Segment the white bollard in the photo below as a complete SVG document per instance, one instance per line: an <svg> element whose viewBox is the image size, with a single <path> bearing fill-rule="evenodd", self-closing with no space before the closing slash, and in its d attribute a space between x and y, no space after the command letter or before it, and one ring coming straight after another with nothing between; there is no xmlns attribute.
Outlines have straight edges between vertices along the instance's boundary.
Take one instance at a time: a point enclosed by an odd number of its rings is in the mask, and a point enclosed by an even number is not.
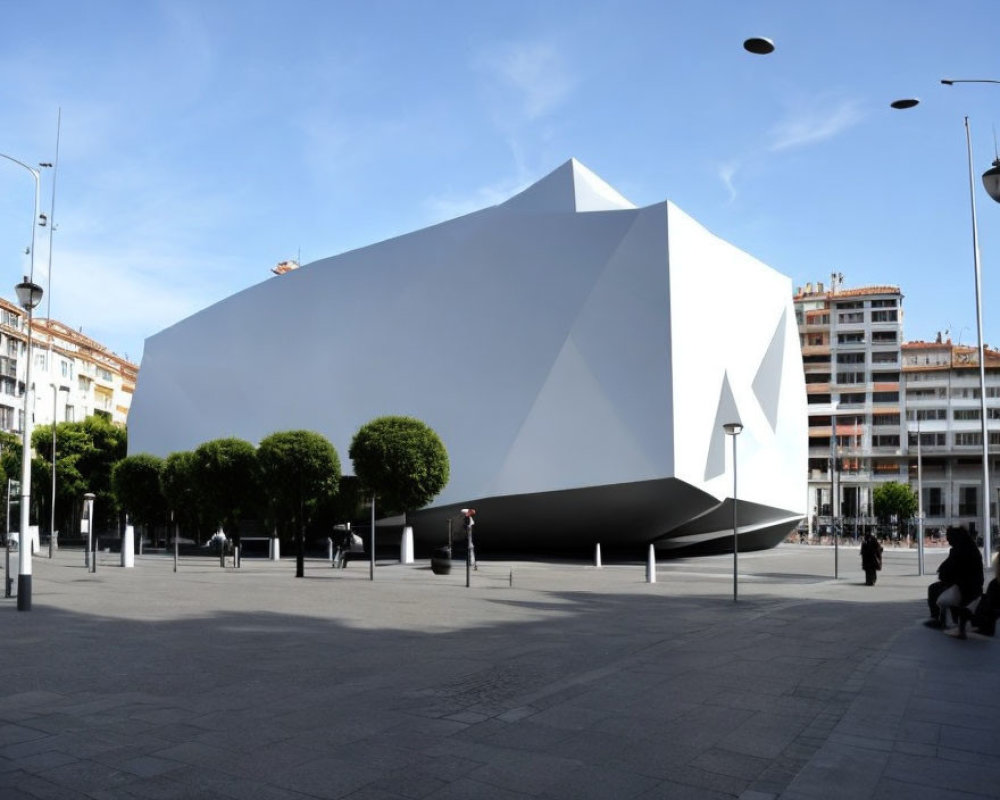
<svg viewBox="0 0 1000 800"><path fill-rule="evenodd" d="M648 554L646 573L646 579L647 583L656 583L656 569L655 550L654 546L650 543Z"/></svg>
<svg viewBox="0 0 1000 800"><path fill-rule="evenodd" d="M270 560L275 561L280 561L280 541L277 536L273 536L270 541Z"/></svg>
<svg viewBox="0 0 1000 800"><path fill-rule="evenodd" d="M595 568L602 568L601 546L599 542L595 546Z"/></svg>
<svg viewBox="0 0 1000 800"><path fill-rule="evenodd" d="M121 549L121 566L125 568L133 568L135 564L134 541L135 543L134 532L134 528L131 524L127 524L125 528Z"/></svg>
<svg viewBox="0 0 1000 800"><path fill-rule="evenodd" d="M413 528L407 524L403 529L400 547L400 563L405 564L414 564Z"/></svg>
<svg viewBox="0 0 1000 800"><path fill-rule="evenodd" d="M328 546L328 559L332 565L334 555L334 549L332 536L327 538Z"/></svg>

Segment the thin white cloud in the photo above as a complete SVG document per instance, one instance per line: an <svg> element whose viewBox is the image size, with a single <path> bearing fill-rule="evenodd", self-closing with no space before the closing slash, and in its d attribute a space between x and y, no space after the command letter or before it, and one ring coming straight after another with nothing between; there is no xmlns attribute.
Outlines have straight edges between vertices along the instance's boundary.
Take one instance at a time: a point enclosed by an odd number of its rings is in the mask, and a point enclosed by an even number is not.
<svg viewBox="0 0 1000 800"><path fill-rule="evenodd" d="M534 121L550 113L570 96L576 83L560 50L552 42L536 41L510 43L490 50L479 59L478 65L491 79L498 103L503 107L500 111L501 116L514 112L521 120Z"/></svg>
<svg viewBox="0 0 1000 800"><path fill-rule="evenodd" d="M526 188L532 182L523 176L503 178L490 184L477 187L465 193L452 195L436 195L430 197L423 203L429 218L435 222L445 221L501 203Z"/></svg>
<svg viewBox="0 0 1000 800"><path fill-rule="evenodd" d="M722 182L729 194L729 203L736 201L737 193L734 180L736 174L739 169L739 163L731 161L717 165L717 175Z"/></svg>
<svg viewBox="0 0 1000 800"><path fill-rule="evenodd" d="M770 136L771 140L768 150L775 152L808 145L830 139L859 123L863 115L857 101L846 99L834 100L829 97L820 96L807 106L797 108L771 129Z"/></svg>

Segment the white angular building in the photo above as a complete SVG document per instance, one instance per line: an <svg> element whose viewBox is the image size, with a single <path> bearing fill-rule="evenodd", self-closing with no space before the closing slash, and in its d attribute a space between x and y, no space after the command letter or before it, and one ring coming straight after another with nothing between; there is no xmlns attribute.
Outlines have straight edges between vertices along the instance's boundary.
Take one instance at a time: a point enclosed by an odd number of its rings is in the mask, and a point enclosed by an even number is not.
<svg viewBox="0 0 1000 800"><path fill-rule="evenodd" d="M669 201L639 209L574 159L506 202L432 227L319 261L255 285L147 339L129 422L129 451L164 455L228 435L256 441L277 430L307 428L328 436L346 463L350 440L361 425L382 414L402 414L422 419L439 433L450 453L451 482L429 508L411 516L418 544L440 542L447 534L446 520L464 506L477 507L477 539L488 549L656 545L662 552L723 551L732 547L733 450L722 424L738 420L745 426L737 441L740 550L774 546L805 516L807 452L806 395L789 279L705 230Z"/></svg>

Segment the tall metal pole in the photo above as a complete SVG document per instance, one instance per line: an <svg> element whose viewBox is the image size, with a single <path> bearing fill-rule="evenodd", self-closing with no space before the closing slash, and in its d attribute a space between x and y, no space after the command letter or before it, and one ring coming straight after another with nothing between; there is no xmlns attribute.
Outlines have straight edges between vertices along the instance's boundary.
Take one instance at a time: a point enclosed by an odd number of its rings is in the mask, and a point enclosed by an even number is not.
<svg viewBox="0 0 1000 800"><path fill-rule="evenodd" d="M371 520L370 543L370 580L374 581L375 563L375 503L376 497L374 493L373 493L371 505Z"/></svg>
<svg viewBox="0 0 1000 800"><path fill-rule="evenodd" d="M920 433L919 416L917 422L917 482L918 504L918 575L924 575L924 517L922 495L922 465Z"/></svg>
<svg viewBox="0 0 1000 800"><path fill-rule="evenodd" d="M981 271L975 199L975 186L973 174L973 155L968 115L964 118L967 146L974 259L975 293L977 329L981 413L983 486L982 492L983 516L983 555L985 563L989 565L991 558L991 534L989 475L989 445L985 371L985 352L983 341L981 290Z"/></svg>
<svg viewBox="0 0 1000 800"><path fill-rule="evenodd" d="M738 602L738 523L737 501L738 497L737 488L737 439L738 431L732 435L733 459L733 567L733 598L734 602Z"/></svg>
<svg viewBox="0 0 1000 800"><path fill-rule="evenodd" d="M51 322L53 233L55 228L55 219L54 214L59 153L59 145L61 125L61 107L57 115L57 131L55 157L53 164L53 177L49 220L48 283L47 314L49 329L49 370L53 377L53 407L51 449L51 506L49 540L49 559L53 558L53 551L58 548L57 534L55 526L56 512L56 445L57 403L58 393L53 358L53 336Z"/></svg>
<svg viewBox="0 0 1000 800"><path fill-rule="evenodd" d="M723 424L723 431L733 439L733 516L733 597L734 603L738 601L738 522L737 507L738 503L737 486L737 449L736 438L743 429L742 423L733 422Z"/></svg>

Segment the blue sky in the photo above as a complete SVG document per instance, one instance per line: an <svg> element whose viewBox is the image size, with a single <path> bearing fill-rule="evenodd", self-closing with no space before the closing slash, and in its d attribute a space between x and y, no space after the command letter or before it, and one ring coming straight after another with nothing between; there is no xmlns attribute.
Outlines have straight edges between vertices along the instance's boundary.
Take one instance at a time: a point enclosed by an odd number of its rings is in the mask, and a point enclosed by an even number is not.
<svg viewBox="0 0 1000 800"><path fill-rule="evenodd" d="M6 2L0 52L0 152L32 164L54 158L58 108L62 115L54 236L51 314L138 361L145 337L245 287L270 278L271 266L291 257L307 263L497 203L575 156L639 206L670 199L711 231L791 277L796 286L843 272L846 287L886 282L903 287L906 338L929 339L945 328L964 343L975 343L975 310L964 115L971 117L982 257L985 341L1000 346L1000 208L983 193L978 177L994 159L994 126L1000 122L1000 85L941 86L940 78L1000 78L994 31L996 0L837 0L594 1L446 0L114 2L47 2L46 6ZM0 246L10 299L27 262L33 182L27 172L0 160ZM752 35L771 37L778 49L768 57L748 55L740 43ZM36 278L46 285L49 240L43 228L36 249ZM913 111L891 111L888 102L911 95L923 100ZM43 173L42 210L49 212L52 173Z"/></svg>

